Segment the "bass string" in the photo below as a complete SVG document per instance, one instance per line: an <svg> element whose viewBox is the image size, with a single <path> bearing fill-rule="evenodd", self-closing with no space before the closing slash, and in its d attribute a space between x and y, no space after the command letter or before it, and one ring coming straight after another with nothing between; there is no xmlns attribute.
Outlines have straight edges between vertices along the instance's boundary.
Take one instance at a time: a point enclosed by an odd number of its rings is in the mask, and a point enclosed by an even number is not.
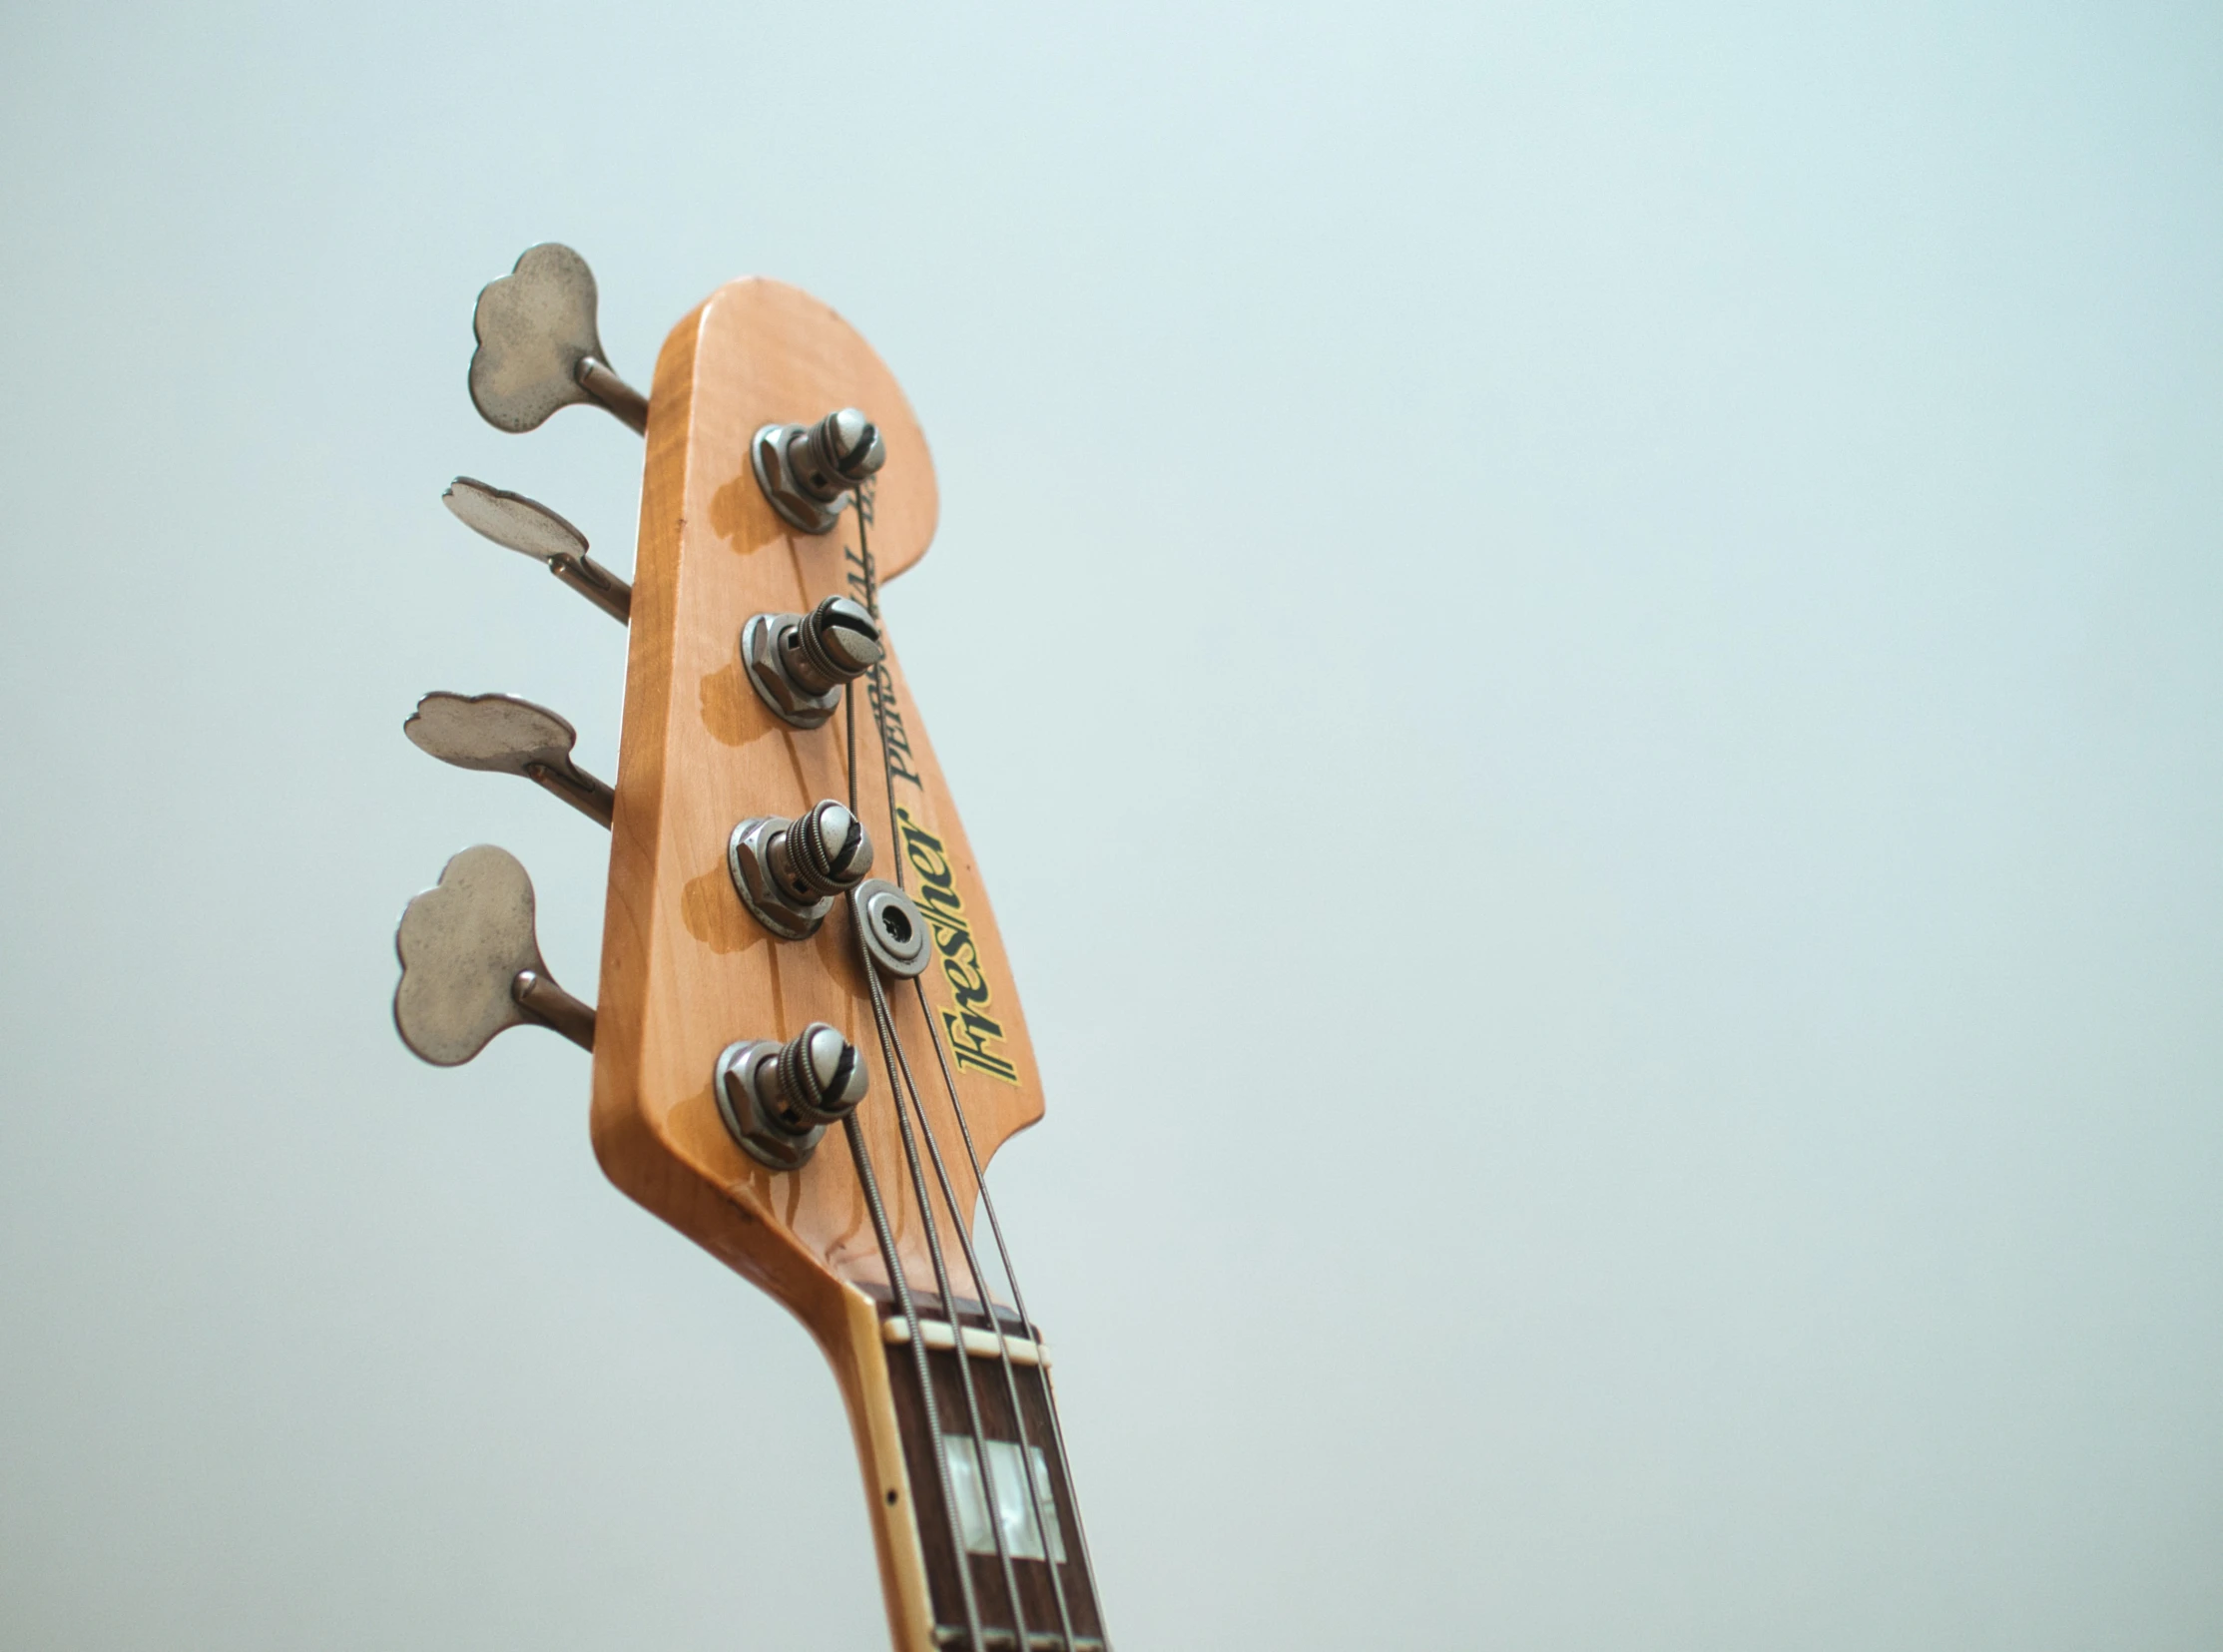
<svg viewBox="0 0 2223 1652"><path fill-rule="evenodd" d="M856 737L855 710L855 697L853 692L844 692L843 699L846 749L847 805L851 818L856 818L857 799L855 741Z"/></svg>
<svg viewBox="0 0 2223 1652"><path fill-rule="evenodd" d="M907 1326L915 1376L918 1382L927 1439L950 1547L953 1554L966 1626L973 1652L986 1652L977 1597L966 1560L961 1523L938 1414L921 1319L907 1284L857 1114L853 1110L843 1119L843 1128L896 1306ZM863 535L869 512L868 489L859 491L859 545L867 582L868 606L877 619L869 554ZM853 691L843 696L847 704L847 784L852 816L856 794ZM862 961L868 978L872 970L868 957ZM1026 1652L1024 1633L1019 1636L1020 1652Z"/></svg>
<svg viewBox="0 0 2223 1652"><path fill-rule="evenodd" d="M971 1445L995 1553L1005 1580L1017 1643L1022 1649L1030 1645L1015 1569L999 1513L986 1445L987 1441L967 1354L963 1346L962 1325L903 1092L895 1076L901 1061L897 1036L869 956L858 936L858 952L873 1002L875 1022L909 1174L938 1291L951 1328L955 1363L971 1430ZM955 1564L961 1573L969 1573L968 1553L961 1541L956 1545ZM923 1402L931 1411L938 1403L929 1384Z"/></svg>
<svg viewBox="0 0 2223 1652"><path fill-rule="evenodd" d="M894 770L887 727L888 699L893 693L893 677L883 661L871 668L871 709L881 751L886 800L889 846L892 851L897 828L894 796ZM865 606L884 637L885 631L877 599L876 565L868 546L868 529L872 518L873 484L868 480L856 489L858 525L858 555L864 587ZM902 854L893 854L894 880L899 890L905 886ZM853 798L855 783L853 740L850 749L850 785ZM854 686L844 691L844 700L853 698Z"/></svg>
<svg viewBox="0 0 2223 1652"><path fill-rule="evenodd" d="M911 1179L919 1205L930 1259L951 1329L954 1355L972 1433L974 1458L995 1550L1010 1602L1016 1646L1023 1652L1029 1645L1023 1603L996 1500L984 1428L962 1336L962 1326L900 1090L894 1075L901 1056L899 1033L881 995L873 963L857 932L858 961L871 991L875 1022ZM858 558L862 571L867 610L878 623L876 567L867 543L872 501L870 483L858 490ZM890 743L887 736L885 695L874 668L873 718L880 743L891 840L895 831L894 785ZM921 1353L917 1360L922 1385L922 1403L934 1425L931 1447L938 1454L944 1450L938 1428L938 1405L930 1376L930 1366ZM847 774L852 816L857 786L854 733L854 687L844 695L847 730ZM960 1531L952 1530L951 1550L969 1604L973 1598L968 1553ZM947 1464L937 1456L937 1474L947 1483ZM913 1316L911 1330L914 1341L923 1341ZM903 880L899 855L895 866L898 888ZM981 1648L976 1624L967 1624L974 1629L974 1647ZM1065 1647L1071 1652L1071 1630L1066 1626Z"/></svg>
<svg viewBox="0 0 2223 1652"><path fill-rule="evenodd" d="M1059 1611L1066 1652L1072 1652L1074 1641L1061 1569L1049 1555L1049 1526L1043 1518L1044 1496L1026 1439L1024 1414L1016 1395L1016 1378L996 1316L992 1297L981 1274L964 1215L956 1210L937 1144L921 1104L916 1106L921 1130L926 1135L972 1278L993 1333L1021 1434L1021 1454L1026 1470L1030 1498L1043 1541L1045 1564L1051 1577ZM1009 1247L984 1176L983 1169L947 1055L934 1025L922 981L913 977L914 989L965 1149L967 1162L993 1237L998 1259L1025 1334L1041 1348L1040 1334L1027 1309ZM881 752L891 846L896 827L892 750L886 721L893 689L891 672L883 682L878 676L875 668L871 709ZM872 484L868 482L857 490L858 550L866 609L885 631L878 604L876 564L868 546L868 531L872 518ZM1055 1395L1045 1367L1037 1368L1058 1475L1069 1488L1073 1482ZM1074 1544L1101 1625L1103 1617L1100 1598L1096 1600L1092 1565L1083 1521L1076 1497L1067 1506ZM880 995L870 960L864 957L862 964L875 1000L875 1022L884 1016L888 1036L905 1079L910 1077L893 1017ZM856 790L853 687L845 698L849 724L848 779L852 801ZM949 1312L960 1371L965 1369L960 1323L953 1300L944 1289L944 1300ZM993 1511L993 1485L986 1475L983 1449L983 1488L992 1526L1001 1527ZM903 854L893 855L896 886L904 886ZM934 1253L938 1271L943 1260L937 1246ZM919 1093L913 1080L910 1093L917 1104ZM921 1211L926 1212L926 1199L921 1189ZM1024 1649L1027 1641L1022 1631L1018 1644ZM896 1090L896 1080L890 1072L890 1088ZM912 1335L915 1342L918 1335L913 1317ZM1054 1488L1048 1500L1055 1507ZM960 1558L960 1574L967 1568ZM1019 1601L1013 1592L1015 1612Z"/></svg>
<svg viewBox="0 0 2223 1652"><path fill-rule="evenodd" d="M1020 1454L1035 1520L1066 1646L1074 1644L1070 1607L1057 1559L1050 1553L1051 1520L1047 1511L1055 1508L1054 1489L1045 1493L1034 1465L1032 1438L1020 1396L1017 1378L1009 1348L951 1179L923 1103L923 1097L907 1063L893 1019L875 977L871 985L878 1014L888 1028L901 1081L896 1097L901 1106L901 1088L906 1088L964 1259L996 1346L998 1361L1019 1438ZM951 1315L953 1327L958 1319L952 1302ZM1042 1380L1047 1395L1047 1376Z"/></svg>
<svg viewBox="0 0 2223 1652"><path fill-rule="evenodd" d="M852 1111L843 1119L843 1128L896 1304L907 1325L915 1369L922 1395L929 1452L933 1456L945 1522L952 1548L959 1556L957 1571L963 1609L973 1648L984 1649L981 1619L964 1554L962 1531L935 1404L920 1316L906 1283L856 1112Z"/></svg>
<svg viewBox="0 0 2223 1652"><path fill-rule="evenodd" d="M913 978L913 986L965 1150L967 1160L1014 1305L1026 1335L1041 1348L1041 1335L1027 1308L1023 1294L941 1037L934 1027L930 1005L920 978ZM1058 1474L1070 1489L1073 1482L1056 1398L1045 1364L1037 1367ZM1075 1549L1096 1611L1100 1636L1104 1635L1101 1597L1096 1588L1083 1519L1077 1495L1068 1498Z"/></svg>

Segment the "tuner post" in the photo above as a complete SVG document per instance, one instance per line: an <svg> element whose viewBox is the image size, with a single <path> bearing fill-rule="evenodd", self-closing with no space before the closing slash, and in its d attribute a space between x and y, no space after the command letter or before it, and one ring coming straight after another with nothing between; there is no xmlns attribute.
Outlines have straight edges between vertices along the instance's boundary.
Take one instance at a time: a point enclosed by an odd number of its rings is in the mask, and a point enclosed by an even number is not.
<svg viewBox="0 0 2223 1652"><path fill-rule="evenodd" d="M829 413L812 425L767 423L758 430L751 445L753 467L763 492L783 520L806 534L819 535L830 531L859 485L870 479L884 464L886 447L876 427L860 409L845 407Z"/></svg>
<svg viewBox="0 0 2223 1652"><path fill-rule="evenodd" d="M846 1118L868 1091L868 1073L860 1053L832 1025L814 1021L786 1045L774 1040L741 1040L727 1046L715 1063L713 1090L722 1120L738 1145L758 1161L777 1171L796 1170L809 1160L828 1127Z"/></svg>
<svg viewBox="0 0 2223 1652"><path fill-rule="evenodd" d="M835 899L857 886L872 866L873 849L862 823L840 803L826 799L794 821L773 817L754 817L739 824L729 838L729 873L745 906L772 933L786 939L804 939L816 933Z"/></svg>
<svg viewBox="0 0 2223 1652"><path fill-rule="evenodd" d="M741 653L747 674L760 699L783 721L802 730L822 727L839 707L843 686L870 671L885 658L885 643L877 622L862 605L845 596L830 596L819 603L810 614L764 613L751 617L741 634Z"/></svg>

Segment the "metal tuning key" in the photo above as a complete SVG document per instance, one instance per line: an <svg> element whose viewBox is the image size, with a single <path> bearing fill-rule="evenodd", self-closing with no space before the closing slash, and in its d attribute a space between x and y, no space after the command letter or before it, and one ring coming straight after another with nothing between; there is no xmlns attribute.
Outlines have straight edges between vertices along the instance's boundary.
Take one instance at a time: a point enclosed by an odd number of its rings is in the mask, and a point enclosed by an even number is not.
<svg viewBox="0 0 2223 1652"><path fill-rule="evenodd" d="M885 447L877 428L859 409L844 406L810 424L766 424L757 431L751 447L755 477L779 516L808 535L828 533L852 497L852 490L875 474L885 461Z"/></svg>
<svg viewBox="0 0 2223 1652"><path fill-rule="evenodd" d="M473 317L477 346L467 380L474 405L495 428L518 434L535 428L562 406L579 403L599 404L637 432L645 433L649 402L610 368L598 334L596 281L584 259L569 247L551 243L530 248L518 260L511 275L489 283L479 295Z"/></svg>
<svg viewBox="0 0 2223 1652"><path fill-rule="evenodd" d="M629 623L632 592L630 584L589 557L587 537L565 518L531 498L494 487L472 478L458 476L442 494L443 503L461 522L492 542L544 562L554 576L621 623Z"/></svg>
<svg viewBox="0 0 2223 1652"><path fill-rule="evenodd" d="M860 1054L834 1027L816 1021L785 1045L773 1040L744 1040L728 1045L715 1063L713 1089L721 1117L738 1145L762 1163L779 1172L798 1168L809 1159L829 1125L841 1122L868 1092L868 1071Z"/></svg>
<svg viewBox="0 0 2223 1652"><path fill-rule="evenodd" d="M769 613L754 615L741 634L741 655L751 683L764 703L789 725L813 730L825 724L839 706L843 685L865 674L886 657L884 641L876 621L862 605L844 596L824 598L808 615Z"/></svg>
<svg viewBox="0 0 2223 1652"><path fill-rule="evenodd" d="M858 885L870 868L874 851L861 822L838 802L826 799L794 821L775 817L750 818L735 827L729 839L729 871L746 908L772 933L786 939L805 939L817 931L835 899Z"/></svg>
<svg viewBox="0 0 2223 1652"><path fill-rule="evenodd" d="M395 935L402 972L392 1010L402 1042L428 1063L450 1067L469 1061L498 1033L520 1024L548 1026L589 1051L594 1043L595 1009L563 991L547 973L535 936L533 887L521 863L498 845L478 845L454 855L443 868L438 885L417 895L406 906Z"/></svg>
<svg viewBox="0 0 2223 1652"><path fill-rule="evenodd" d="M521 698L496 693L464 696L442 691L425 695L402 729L411 742L427 754L459 768L517 775L530 780L608 828L612 823L615 799L612 787L575 766L570 755L578 739L572 725L558 714Z"/></svg>

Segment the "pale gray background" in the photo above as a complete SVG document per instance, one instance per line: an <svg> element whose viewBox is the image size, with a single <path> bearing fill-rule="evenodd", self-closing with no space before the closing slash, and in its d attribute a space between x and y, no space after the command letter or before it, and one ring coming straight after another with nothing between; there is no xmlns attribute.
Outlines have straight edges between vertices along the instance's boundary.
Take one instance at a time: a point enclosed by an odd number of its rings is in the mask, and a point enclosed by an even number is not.
<svg viewBox="0 0 2223 1652"><path fill-rule="evenodd" d="M1143 1648L2209 1648L2223 1642L2223 973L2221 969L2223 28L2200 6L958 9L13 5L0 23L5 1000L0 1156L0 1642L11 1648L869 1648L881 1626L848 1441L821 1359L784 1315L606 1188L587 1151L583 1059L523 1033L457 1074L414 1064L387 1025L392 918L457 846L500 840L534 869L553 968L593 991L604 839L530 788L431 765L397 731L422 690L511 688L568 712L595 767L614 763L623 637L529 566L475 542L436 503L459 470L548 498L629 566L640 444L583 409L522 440L483 428L462 393L472 295L535 240L571 241L601 275L609 350L644 385L667 326L730 275L775 273L833 300L903 377L934 444L946 507L938 549L889 599L904 655L996 894L1054 1105L998 1176L1061 1380L1116 1639Z"/></svg>

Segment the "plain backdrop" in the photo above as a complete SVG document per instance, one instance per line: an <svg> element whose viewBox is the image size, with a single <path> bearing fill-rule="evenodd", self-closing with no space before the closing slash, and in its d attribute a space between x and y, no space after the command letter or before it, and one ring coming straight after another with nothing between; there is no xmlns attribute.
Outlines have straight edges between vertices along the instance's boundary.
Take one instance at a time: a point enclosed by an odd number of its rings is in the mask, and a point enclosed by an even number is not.
<svg viewBox="0 0 2223 1652"><path fill-rule="evenodd" d="M21 1649L872 1648L884 1634L849 1440L823 1361L786 1315L608 1188L587 1147L585 1060L558 1039L517 1032L456 1073L420 1067L391 1033L392 920L456 847L497 840L533 869L553 971L593 991L605 839L534 789L427 763L397 727L426 689L519 691L573 718L589 768L615 765L624 635L538 572L469 536L437 503L459 471L544 498L630 567L641 444L589 409L515 439L481 425L463 394L473 295L532 242L565 240L593 263L613 361L644 387L664 331L724 279L776 274L833 301L894 366L933 441L945 508L934 553L888 594L890 621L996 898L1053 1104L996 1168L1030 1301L1048 1328L1115 1643L1144 1648L2167 1649L2223 1645L2223 19L2197 5L1164 6L69 6L13 0L0 15L1 551L0 1644Z"/></svg>

